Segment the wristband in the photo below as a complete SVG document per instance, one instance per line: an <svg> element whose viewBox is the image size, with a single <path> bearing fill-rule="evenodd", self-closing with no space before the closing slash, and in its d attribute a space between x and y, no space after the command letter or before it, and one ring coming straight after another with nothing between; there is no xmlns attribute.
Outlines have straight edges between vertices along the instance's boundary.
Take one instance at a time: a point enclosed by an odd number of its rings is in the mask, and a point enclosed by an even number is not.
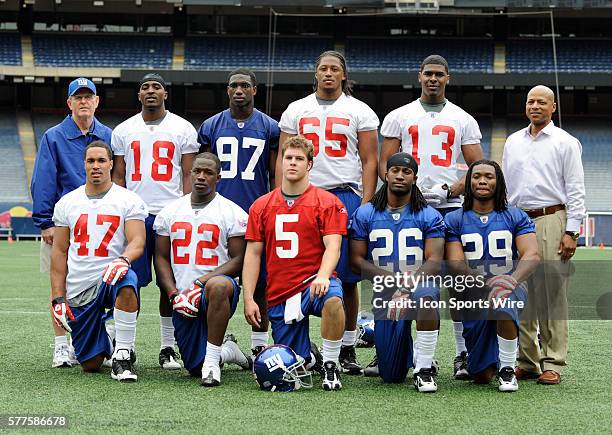
<svg viewBox="0 0 612 435"><path fill-rule="evenodd" d="M124 256L119 256L118 258L122 259L127 263L130 268L131 266L131 262L128 257Z"/></svg>
<svg viewBox="0 0 612 435"><path fill-rule="evenodd" d="M204 288L205 286L206 285L199 280L201 279L197 279L193 281L194 284L201 288Z"/></svg>

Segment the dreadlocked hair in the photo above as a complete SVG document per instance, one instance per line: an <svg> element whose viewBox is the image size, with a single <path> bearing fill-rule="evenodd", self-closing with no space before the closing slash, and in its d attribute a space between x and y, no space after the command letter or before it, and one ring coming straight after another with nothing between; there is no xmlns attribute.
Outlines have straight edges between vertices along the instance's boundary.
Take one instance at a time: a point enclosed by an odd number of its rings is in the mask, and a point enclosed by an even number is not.
<svg viewBox="0 0 612 435"><path fill-rule="evenodd" d="M353 81L348 79L348 71L347 67L346 60L343 54L337 51L333 50L329 50L324 52L319 55L315 64L315 71L317 70L323 58L327 56L331 56L336 58L340 61L344 74L346 78L342 82L342 92L348 96L352 96L352 87L354 83ZM316 77L315 77L313 85L313 90L316 92L318 84Z"/></svg>
<svg viewBox="0 0 612 435"><path fill-rule="evenodd" d="M370 202L374 207L377 211L381 211L385 210L388 204L388 184L386 180L382 185L376 192L371 199ZM413 211L418 211L425 207L427 203L420 190L415 183L412 187L410 202L410 206Z"/></svg>
<svg viewBox="0 0 612 435"><path fill-rule="evenodd" d="M465 212L473 209L474 197L471 184L471 180L474 167L478 165L488 165L494 168L496 176L496 187L494 195L494 210L500 212L506 210L508 206L507 197L507 192L505 180L502 170L498 163L494 161L486 159L481 159L471 164L467 172L466 177L463 208Z"/></svg>

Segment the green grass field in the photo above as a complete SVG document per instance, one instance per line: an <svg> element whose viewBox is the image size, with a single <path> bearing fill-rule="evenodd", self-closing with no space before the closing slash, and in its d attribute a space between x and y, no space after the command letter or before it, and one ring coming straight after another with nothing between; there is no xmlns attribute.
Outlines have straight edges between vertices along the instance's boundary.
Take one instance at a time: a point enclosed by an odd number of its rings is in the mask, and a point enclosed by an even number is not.
<svg viewBox="0 0 612 435"><path fill-rule="evenodd" d="M83 374L79 368L51 369L52 336L48 311L48 276L38 273L38 244L34 242L16 242L12 244L2 241L0 245L0 268L2 275L0 342L3 353L0 388L0 415L67 415L72 432L119 432L292 433L409 433L497 433L608 432L612 429L611 404L612 322L599 320L575 320L571 322L569 364L559 386L539 386L534 381L522 382L518 393L502 394L497 392L496 385L480 386L452 380L451 364L454 353L451 323L443 320L436 356L441 365L438 393L430 395L418 394L409 382L399 385L384 385L377 379L343 376L344 389L339 392L323 392L317 380L314 388L284 395L260 391L250 374L231 367L223 370L221 388L205 389L185 372L163 372L156 363L159 347L158 292L152 285L143 291L137 338L139 382L135 384L121 384L111 379L108 368L99 374ZM228 329L237 335L241 348L248 350L250 333L239 307ZM577 259L612 260L612 251L580 250ZM373 349L358 349L358 357L364 365L372 358ZM320 343L317 320L312 322L312 337ZM601 263L601 273L605 274L611 263ZM590 288L580 288L581 292L588 293Z"/></svg>

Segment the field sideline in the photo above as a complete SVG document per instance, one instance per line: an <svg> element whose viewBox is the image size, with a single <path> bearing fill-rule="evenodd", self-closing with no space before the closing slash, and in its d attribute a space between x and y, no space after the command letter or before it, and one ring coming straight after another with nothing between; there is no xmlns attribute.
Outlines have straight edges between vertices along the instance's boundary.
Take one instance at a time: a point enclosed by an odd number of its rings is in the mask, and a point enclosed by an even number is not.
<svg viewBox="0 0 612 435"><path fill-rule="evenodd" d="M157 362L159 343L158 296L154 285L142 291L142 308L137 331L138 384L124 385L112 380L106 368L101 374L85 375L78 369L51 369L52 337L47 306L49 287L48 276L38 273L38 243L0 241L0 268L2 272L0 343L3 353L3 369L0 373L0 415L67 415L71 430L80 433L107 432L282 433L401 433L411 432L422 433L499 433L608 432L612 426L611 405L612 379L611 375L612 322L599 320L575 320L570 323L570 363L559 386L539 386L533 381L521 382L519 392L511 394L497 393L496 385L480 386L451 380L454 346L450 321L443 321L436 356L441 366L438 393L430 395L417 394L410 382L400 385L384 385L377 379L343 376L343 391L330 393L321 390L317 375L314 390L285 394L276 394L259 391L251 375L232 367L222 370L222 387L207 390L199 385L199 379L190 378L184 370L178 373L161 371ZM248 350L250 331L244 319L241 304L229 325L243 350ZM580 249L577 259L612 260L612 250ZM373 349L358 349L358 357L365 366L372 357ZM318 318L311 321L312 337L320 344Z"/></svg>

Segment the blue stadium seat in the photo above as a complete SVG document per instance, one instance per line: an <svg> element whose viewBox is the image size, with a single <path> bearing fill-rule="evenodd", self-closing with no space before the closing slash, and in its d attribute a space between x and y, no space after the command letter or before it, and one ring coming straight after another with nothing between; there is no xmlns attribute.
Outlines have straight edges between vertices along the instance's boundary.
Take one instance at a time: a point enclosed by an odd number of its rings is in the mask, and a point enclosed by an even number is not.
<svg viewBox="0 0 612 435"><path fill-rule="evenodd" d="M20 37L18 33L0 33L0 65L13 65L18 66L22 65L22 54Z"/></svg>
<svg viewBox="0 0 612 435"><path fill-rule="evenodd" d="M0 187L0 202L30 202L25 166L21 147L18 134L16 117L14 112L10 111L0 111Z"/></svg>

